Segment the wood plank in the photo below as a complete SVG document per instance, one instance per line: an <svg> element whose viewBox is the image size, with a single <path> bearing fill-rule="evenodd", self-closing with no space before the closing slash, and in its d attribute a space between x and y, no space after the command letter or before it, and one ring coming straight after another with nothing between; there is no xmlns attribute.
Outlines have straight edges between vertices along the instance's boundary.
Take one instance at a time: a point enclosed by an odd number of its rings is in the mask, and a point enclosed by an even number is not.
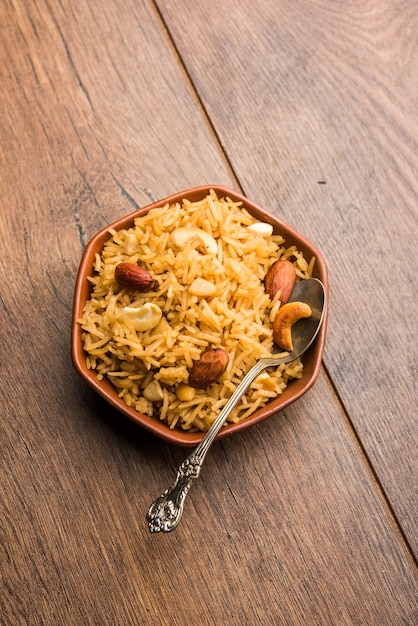
<svg viewBox="0 0 418 626"><path fill-rule="evenodd" d="M387 515L360 458L350 454L350 437L339 426L340 417L329 400L330 389L322 376L315 390L298 403L297 410L286 412L236 437L219 442L210 455L201 478L191 492L181 525L169 536L148 535L144 515L152 495L171 481L174 469L184 456L184 450L172 449L124 422L97 398L89 398L91 415L84 414L86 404L81 394L71 404L72 417L66 412L67 398L63 393L54 422L36 413L39 429L25 430L18 420L9 451L14 456L3 479L5 502L1 606L6 625L33 623L35 611L45 624L186 623L199 619L206 624L264 623L291 624L366 624L375 625L412 624L416 615L415 584L410 560L397 546ZM317 414L318 396L323 398L326 410Z"/></svg>
<svg viewBox="0 0 418 626"><path fill-rule="evenodd" d="M365 4L338 4L260 0L255 11L254 2L217 1L178 5L174 0L158 0L158 5L246 195L275 212L317 244L328 259L331 283L330 323L325 363L347 412L416 555L418 551L417 502L417 340L418 301L415 295L416 278L414 272L418 238L417 199L417 56L415 50L418 15L416 2L373 1Z"/></svg>
<svg viewBox="0 0 418 626"><path fill-rule="evenodd" d="M198 483L192 490L181 526L169 536L150 535L144 515L150 502L170 481L185 452L157 440L125 420L82 384L70 365L69 342L72 295L78 263L85 243L103 225L141 205L178 189L210 181L233 185L234 178L152 3L110 1L62 5L40 0L23 4L9 0L0 7L0 166L1 300L0 473L0 622L6 626L168 624L362 624L388 626L413 623L416 616L416 576L409 552L345 420L331 381L323 371L317 384L296 406L246 432L215 445Z"/></svg>

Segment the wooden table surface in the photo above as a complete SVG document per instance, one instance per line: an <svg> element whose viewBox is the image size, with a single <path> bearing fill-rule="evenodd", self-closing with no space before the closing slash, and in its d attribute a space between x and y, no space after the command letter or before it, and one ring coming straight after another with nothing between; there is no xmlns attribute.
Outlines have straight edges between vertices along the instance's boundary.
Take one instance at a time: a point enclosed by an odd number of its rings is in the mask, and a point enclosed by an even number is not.
<svg viewBox="0 0 418 626"><path fill-rule="evenodd" d="M417 624L417 339L418 49L418 3L414 0L328 2L301 0L73 0L4 0L0 7L1 389L0 454L0 622L2 626L173 625L326 625L391 626ZM144 515L150 503L172 480L187 451L156 438L120 415L86 386L73 369L69 353L72 299L79 262L87 242L100 228L139 207L180 190L203 184L222 184L242 192L306 236L325 254L330 276L330 315L323 367L314 388L288 409L241 433L215 443L187 500L181 524L170 534L149 534Z"/></svg>

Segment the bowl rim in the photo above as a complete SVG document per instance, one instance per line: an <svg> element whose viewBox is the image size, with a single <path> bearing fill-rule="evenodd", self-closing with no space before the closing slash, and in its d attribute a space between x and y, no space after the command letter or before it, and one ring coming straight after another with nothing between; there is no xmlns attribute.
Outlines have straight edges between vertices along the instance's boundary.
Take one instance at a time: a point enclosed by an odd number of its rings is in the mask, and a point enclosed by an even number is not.
<svg viewBox="0 0 418 626"><path fill-rule="evenodd" d="M203 198L213 189L219 198L226 196L235 202L242 202L245 208L254 216L273 225L274 229L285 237L286 246L292 245L292 238L298 248L315 256L314 276L320 279L324 285L327 304L322 325L315 341L304 357L304 371L301 379L292 380L282 395L275 397L266 405L238 423L226 425L217 435L218 439L237 433L281 411L304 395L312 386L318 377L321 368L327 328L329 291L327 266L323 254L307 239L293 228L265 209L259 206L240 193L222 185L213 184L199 186L177 192L138 209L119 218L98 231L89 241L84 250L78 270L74 291L71 330L71 360L76 371L89 386L119 412L147 430L167 442L178 446L189 447L197 445L204 436L204 432L192 433L178 429L172 429L156 417L147 416L126 405L122 399L118 398L115 388L105 379L99 381L94 370L87 369L85 355L81 339L81 327L77 320L81 317L84 304L90 292L90 284L86 277L94 274L93 265L95 254L111 236L109 229L118 230L131 227L135 219L155 208L181 201L184 198ZM307 358L310 367L305 371Z"/></svg>

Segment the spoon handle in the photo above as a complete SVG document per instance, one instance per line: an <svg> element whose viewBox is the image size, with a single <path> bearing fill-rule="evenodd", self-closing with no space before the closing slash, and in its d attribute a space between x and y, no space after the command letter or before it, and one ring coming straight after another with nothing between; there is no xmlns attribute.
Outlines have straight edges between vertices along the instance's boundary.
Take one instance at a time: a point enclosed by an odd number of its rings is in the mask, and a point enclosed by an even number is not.
<svg viewBox="0 0 418 626"><path fill-rule="evenodd" d="M258 361L249 371L238 386L202 440L196 448L179 467L175 481L164 493L153 502L147 513L147 521L150 532L169 532L175 529L181 518L185 499L190 488L199 475L205 457L211 445L224 424L229 414L235 407L253 380L266 368L278 363L278 359L271 358Z"/></svg>

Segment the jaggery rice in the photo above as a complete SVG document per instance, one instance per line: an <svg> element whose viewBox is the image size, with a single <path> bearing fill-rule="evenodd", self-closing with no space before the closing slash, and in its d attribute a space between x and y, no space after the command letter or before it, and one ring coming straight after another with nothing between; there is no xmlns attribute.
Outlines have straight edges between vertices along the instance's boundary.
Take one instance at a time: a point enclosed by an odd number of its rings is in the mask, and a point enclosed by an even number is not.
<svg viewBox="0 0 418 626"><path fill-rule="evenodd" d="M109 239L95 259L94 276L90 277L91 293L79 322L82 328L82 340L88 368L95 370L99 379L109 378L126 405L163 421L171 428L180 428L190 432L207 430L246 373L259 359L270 355L272 347L272 320L280 304L279 295L272 302L264 289L263 281L270 266L278 259L288 259L294 263L298 280L310 278L315 258L308 262L294 246L287 247L281 234L260 234L249 226L257 222L241 204L226 197L218 198L213 190L199 202L184 201L171 205L167 204L135 219L133 227L118 231L109 228ZM228 418L229 423L241 421L282 392L290 379L301 377L303 369L301 359L260 374ZM229 365L219 381L204 389L191 389L188 385L188 375L192 366L207 349L221 347L229 353ZM122 262L136 263L150 272L155 282L150 291L140 292L121 287L115 280L115 267ZM147 302L153 303L163 311L161 321L151 330L138 331L120 316L125 307L138 308ZM172 232L184 227L201 229L216 239L217 254L209 253L192 242L181 249L172 249ZM215 285L214 293L205 297L190 292L190 287L197 278ZM156 402L151 394L143 391L153 389L157 391Z"/></svg>

